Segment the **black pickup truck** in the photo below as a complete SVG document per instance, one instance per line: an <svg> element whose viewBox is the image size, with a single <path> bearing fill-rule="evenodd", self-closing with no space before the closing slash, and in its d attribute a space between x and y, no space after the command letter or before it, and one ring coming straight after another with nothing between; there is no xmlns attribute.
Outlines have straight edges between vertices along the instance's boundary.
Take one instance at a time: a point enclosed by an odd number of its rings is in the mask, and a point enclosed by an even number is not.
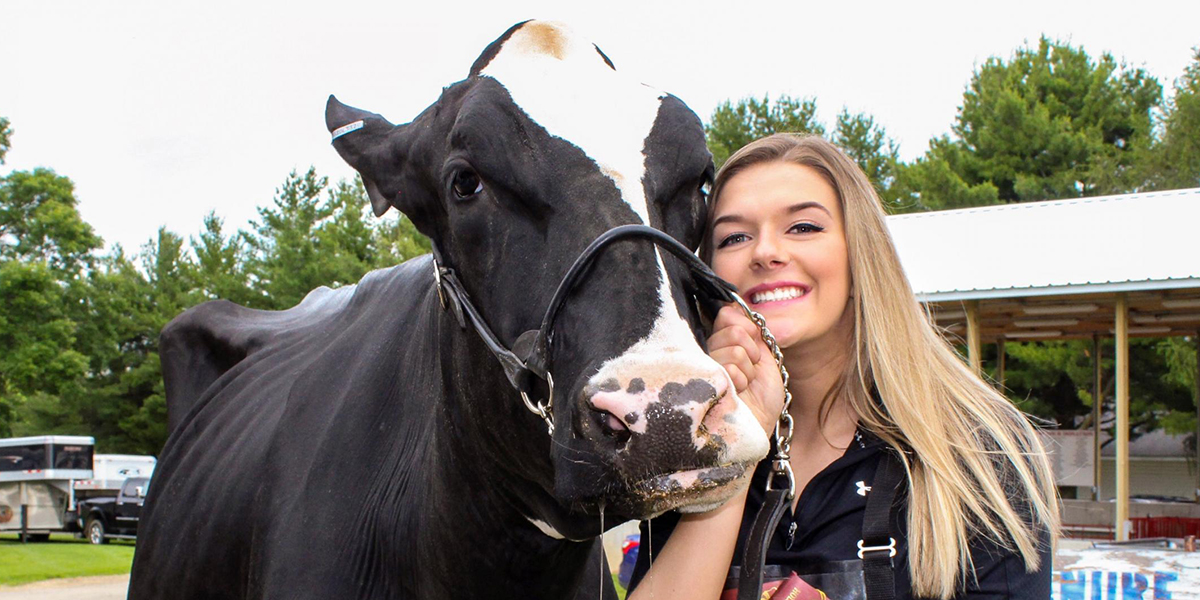
<svg viewBox="0 0 1200 600"><path fill-rule="evenodd" d="M110 538L127 539L135 539L141 510L148 489L149 479L139 477L125 479L116 498L111 497L90 499L78 503L77 515L78 523L85 537L93 544L105 544Z"/></svg>

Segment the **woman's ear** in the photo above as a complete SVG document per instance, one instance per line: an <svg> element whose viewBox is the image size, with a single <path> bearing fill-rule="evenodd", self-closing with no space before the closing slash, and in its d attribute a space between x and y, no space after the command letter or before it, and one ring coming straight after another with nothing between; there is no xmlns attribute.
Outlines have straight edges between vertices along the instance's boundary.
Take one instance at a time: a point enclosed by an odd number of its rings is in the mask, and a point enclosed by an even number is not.
<svg viewBox="0 0 1200 600"><path fill-rule="evenodd" d="M400 192L401 172L403 168L408 145L405 125L395 126L380 115L345 105L330 94L325 111L326 125L333 137L332 143L341 157L361 175L366 190L376 216L382 216L395 202Z"/></svg>

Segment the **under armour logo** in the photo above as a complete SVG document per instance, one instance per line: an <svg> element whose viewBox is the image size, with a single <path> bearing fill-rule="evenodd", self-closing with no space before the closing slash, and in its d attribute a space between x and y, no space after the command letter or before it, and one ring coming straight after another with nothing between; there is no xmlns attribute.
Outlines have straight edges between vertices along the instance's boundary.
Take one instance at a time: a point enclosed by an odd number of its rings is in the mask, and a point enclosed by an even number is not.
<svg viewBox="0 0 1200 600"><path fill-rule="evenodd" d="M856 481L857 490L857 494L865 497L870 490L871 492L871 486L867 486L864 481Z"/></svg>

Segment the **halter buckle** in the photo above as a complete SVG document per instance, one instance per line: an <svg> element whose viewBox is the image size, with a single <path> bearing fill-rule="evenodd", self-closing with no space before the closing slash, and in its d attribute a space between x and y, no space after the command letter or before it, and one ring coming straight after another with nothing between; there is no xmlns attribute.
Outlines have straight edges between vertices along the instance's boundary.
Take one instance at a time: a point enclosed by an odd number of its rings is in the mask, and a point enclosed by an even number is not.
<svg viewBox="0 0 1200 600"><path fill-rule="evenodd" d="M441 268L438 261L436 258L432 261L434 274L435 284L441 306L444 311L447 307L447 301L443 287L443 283L441 275Z"/></svg>
<svg viewBox="0 0 1200 600"><path fill-rule="evenodd" d="M553 435L554 429L552 409L554 384L552 375L547 371L546 379L549 389L549 396L547 402L544 404L540 402L535 403L531 401L527 393L523 390L519 390L519 394L528 410L541 417L545 422L547 426L549 435Z"/></svg>

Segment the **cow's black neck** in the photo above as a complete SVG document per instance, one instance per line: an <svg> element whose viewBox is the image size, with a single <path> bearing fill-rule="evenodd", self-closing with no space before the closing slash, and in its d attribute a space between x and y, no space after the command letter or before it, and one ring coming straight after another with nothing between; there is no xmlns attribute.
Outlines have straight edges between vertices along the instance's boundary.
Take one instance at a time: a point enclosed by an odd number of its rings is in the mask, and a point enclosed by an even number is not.
<svg viewBox="0 0 1200 600"><path fill-rule="evenodd" d="M411 516L421 540L418 546L430 554L401 568L424 571L408 573L402 579L420 586L413 590L421 598L495 597L574 598L581 577L591 559L599 561L596 539L574 541L550 537L532 524L531 518L550 520L538 512L556 504L550 494L554 482L550 461L550 438L542 421L526 410L497 362L472 329L462 329L451 313L441 310L435 298L429 317L433 319L442 365L440 381L443 404L433 411L430 462L423 485L428 496L445 500L414 509L424 513ZM601 534L598 521L594 535Z"/></svg>

